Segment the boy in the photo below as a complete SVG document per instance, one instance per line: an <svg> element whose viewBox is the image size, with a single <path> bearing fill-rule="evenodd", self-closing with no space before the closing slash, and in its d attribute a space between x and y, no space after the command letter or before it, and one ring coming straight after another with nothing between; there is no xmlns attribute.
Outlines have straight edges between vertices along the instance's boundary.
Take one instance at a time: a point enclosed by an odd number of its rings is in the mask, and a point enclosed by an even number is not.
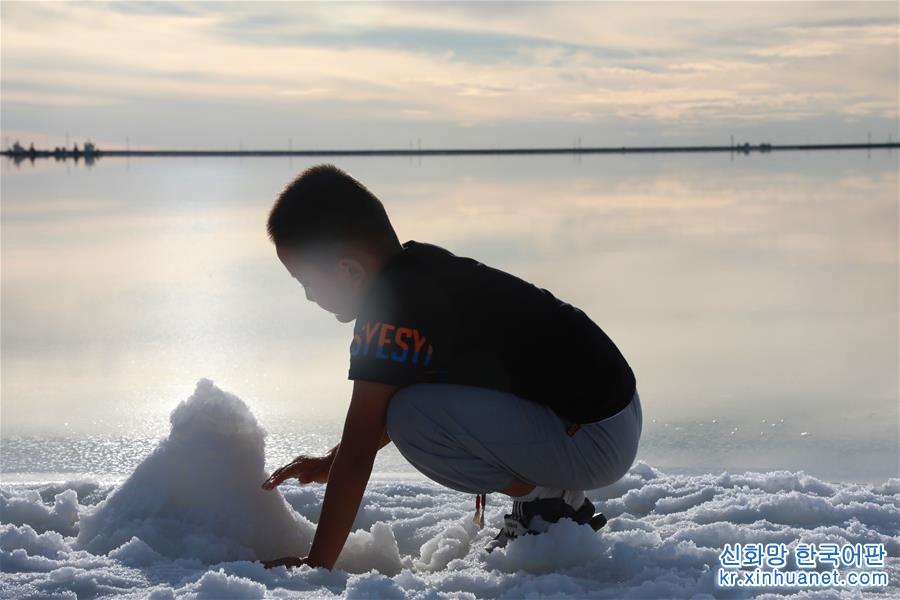
<svg viewBox="0 0 900 600"><path fill-rule="evenodd" d="M264 561L265 566L308 564L332 569L350 532L378 450L393 440L401 454L430 479L457 490L476 494L476 522L482 525L485 493L498 491L513 497L513 513L504 515L504 526L489 545L488 552L521 534L545 532L549 523L565 517L600 528L605 521L583 492L614 483L627 472L635 458L642 426L641 408L633 371L608 336L580 310L520 278L432 244L411 240L401 245L382 204L363 184L332 164L309 167L282 191L270 212L267 229L281 263L304 286L307 297L345 323L355 320L348 378L355 382L340 443L325 457L301 457L274 472L262 487L270 490L288 478L327 483L320 519L308 557Z"/></svg>

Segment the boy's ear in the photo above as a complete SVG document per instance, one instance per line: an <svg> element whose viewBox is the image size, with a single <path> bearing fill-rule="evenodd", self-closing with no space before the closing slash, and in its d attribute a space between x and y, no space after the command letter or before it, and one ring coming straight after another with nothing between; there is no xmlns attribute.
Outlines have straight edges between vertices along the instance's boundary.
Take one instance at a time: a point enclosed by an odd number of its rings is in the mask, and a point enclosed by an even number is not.
<svg viewBox="0 0 900 600"><path fill-rule="evenodd" d="M352 278L357 279L362 278L366 272L365 266L355 258L347 257L341 259L339 262L339 266L345 268Z"/></svg>

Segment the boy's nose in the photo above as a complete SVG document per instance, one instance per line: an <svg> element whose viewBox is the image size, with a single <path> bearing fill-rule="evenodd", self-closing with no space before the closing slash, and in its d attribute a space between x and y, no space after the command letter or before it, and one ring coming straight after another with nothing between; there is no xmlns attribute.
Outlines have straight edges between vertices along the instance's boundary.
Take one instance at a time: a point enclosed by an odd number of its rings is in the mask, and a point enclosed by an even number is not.
<svg viewBox="0 0 900 600"><path fill-rule="evenodd" d="M304 290L307 298L309 301L313 301L313 298L311 294L308 289L305 288Z"/></svg>

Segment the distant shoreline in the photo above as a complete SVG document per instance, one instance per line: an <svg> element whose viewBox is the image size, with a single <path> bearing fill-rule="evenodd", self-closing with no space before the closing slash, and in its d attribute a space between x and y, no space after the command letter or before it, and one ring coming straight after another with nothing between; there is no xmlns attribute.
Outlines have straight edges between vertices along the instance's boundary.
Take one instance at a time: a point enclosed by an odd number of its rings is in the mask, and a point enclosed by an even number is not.
<svg viewBox="0 0 900 600"><path fill-rule="evenodd" d="M500 148L424 149L375 149L293 150L96 150L88 153L81 151L26 150L22 151L4 150L1 155L16 159L33 158L55 158L146 157L157 156L180 157L264 156L271 157L294 156L384 156L493 155L558 154L616 154L639 153L708 152L723 152L738 153L810 150L857 149L887 149L900 148L900 142L881 143L778 144L762 144L685 146L585 147L576 146L561 148Z"/></svg>

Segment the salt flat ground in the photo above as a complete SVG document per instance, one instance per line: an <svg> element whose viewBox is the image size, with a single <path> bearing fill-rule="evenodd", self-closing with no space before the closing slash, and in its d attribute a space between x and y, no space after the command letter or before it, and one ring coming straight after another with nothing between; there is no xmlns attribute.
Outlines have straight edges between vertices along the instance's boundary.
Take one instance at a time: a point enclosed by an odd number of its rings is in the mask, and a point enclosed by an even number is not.
<svg viewBox="0 0 900 600"><path fill-rule="evenodd" d="M116 488L85 480L37 486L2 487L2 505L0 597L269 598L283 597L312 598L614 598L765 597L769 594L803 597L898 597L900 574L900 480L892 479L880 485L834 484L789 471L693 476L669 475L640 462L617 484L588 495L611 520L599 533L564 519L545 534L513 540L508 547L486 554L482 548L497 531L509 502L502 494L489 494L484 530L472 524L473 498L427 481L412 482L380 480L370 482L351 535L335 569L266 570L258 563L245 560L203 560L186 556L166 557L137 536L106 552L76 549L80 517L103 501ZM783 542L790 547L798 543L884 543L888 553L885 569L890 575L890 587L856 591L847 588L726 590L715 585L720 553L726 543ZM296 514L299 536L307 544L321 507L325 486L283 484L283 498ZM184 536L198 535L197 528L184 527ZM238 551L220 543L219 552Z"/></svg>
<svg viewBox="0 0 900 600"><path fill-rule="evenodd" d="M327 485L286 483L274 491L264 491L266 434L243 399L203 378L170 415L170 430L123 481L104 482L94 476L55 483L20 480L0 485L0 598L90 598L103 596L145 598L330 598L620 598L753 597L769 592L809 595L805 589L728 589L717 586L719 558L726 544L782 543L792 550L797 543L883 543L888 555L883 569L891 577L887 588L817 590L823 597L896 596L900 587L900 477L877 483L829 482L799 472L781 471L690 475L668 474L640 460L616 484L588 492L588 497L610 520L599 532L564 518L541 535L520 537L490 554L483 549L496 533L510 504L508 496L490 494L483 530L473 523L473 497L422 479L375 477L369 483L349 537L335 568L264 569L259 560L309 552Z"/></svg>

